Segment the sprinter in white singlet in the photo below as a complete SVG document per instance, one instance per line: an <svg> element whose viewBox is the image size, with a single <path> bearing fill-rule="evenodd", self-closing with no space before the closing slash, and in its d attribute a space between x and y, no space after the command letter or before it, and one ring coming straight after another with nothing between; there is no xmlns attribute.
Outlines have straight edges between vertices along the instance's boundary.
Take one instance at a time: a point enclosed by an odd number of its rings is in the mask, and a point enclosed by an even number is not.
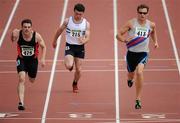
<svg viewBox="0 0 180 123"><path fill-rule="evenodd" d="M136 88L136 96L135 107L136 109L140 109L141 107L141 96L143 80L143 72L146 62L147 64L149 49L149 40L150 36L151 38L154 43L155 48L158 48L159 46L157 40L156 30L155 23L147 19L149 8L147 5L143 4L142 4L137 7L137 14L138 14L137 18L134 18L130 20L123 26L122 27L116 37L118 41L120 41L126 43L127 49L127 54L126 58L128 74L128 78L127 82L129 87L132 87L133 83L134 82L135 82ZM127 36L124 35L127 34ZM136 78L135 76L136 74Z"/></svg>
<svg viewBox="0 0 180 123"><path fill-rule="evenodd" d="M59 37L66 28L66 38L65 57L65 61L64 59L65 67L70 71L72 71L74 65L75 65L75 69L74 78L72 85L73 89L73 92L76 93L78 92L78 82L81 76L81 72L82 60L84 59L85 55L85 49L84 45L89 41L90 35L90 24L83 16L85 9L84 5L80 3L79 3L74 6L74 16L70 16L69 18L65 19L64 23L58 28L54 37L53 43L53 47L56 48L58 36Z"/></svg>

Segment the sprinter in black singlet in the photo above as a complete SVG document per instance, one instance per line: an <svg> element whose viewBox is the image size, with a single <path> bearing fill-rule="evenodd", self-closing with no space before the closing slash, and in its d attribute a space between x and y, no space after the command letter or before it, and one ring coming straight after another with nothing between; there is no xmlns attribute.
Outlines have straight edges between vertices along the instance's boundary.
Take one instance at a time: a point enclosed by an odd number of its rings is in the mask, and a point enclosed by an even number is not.
<svg viewBox="0 0 180 123"><path fill-rule="evenodd" d="M30 82L34 83L37 74L38 66L38 52L39 54L38 47L40 46L42 50L42 54L41 61L43 68L45 64L46 46L43 39L40 34L32 30L32 21L29 19L24 19L21 23L22 29L14 29L12 32L11 38L12 42L17 42L17 54L18 52L16 63L17 61L17 69L19 80L18 89L17 87L19 99L18 109L21 110L25 110L24 101L25 82L25 76L27 72Z"/></svg>

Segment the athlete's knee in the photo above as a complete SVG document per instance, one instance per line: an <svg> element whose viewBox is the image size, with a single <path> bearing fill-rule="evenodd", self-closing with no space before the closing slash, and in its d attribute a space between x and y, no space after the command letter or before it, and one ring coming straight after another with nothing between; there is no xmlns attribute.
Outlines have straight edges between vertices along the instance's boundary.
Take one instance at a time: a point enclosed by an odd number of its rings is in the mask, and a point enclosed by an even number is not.
<svg viewBox="0 0 180 123"><path fill-rule="evenodd" d="M71 72L73 68L73 64L67 63L65 63L65 65L66 69L70 70Z"/></svg>
<svg viewBox="0 0 180 123"><path fill-rule="evenodd" d="M70 71L74 70L73 69L73 65L66 65L66 69L68 69Z"/></svg>
<svg viewBox="0 0 180 123"><path fill-rule="evenodd" d="M142 76L143 75L144 65L145 64L139 64L136 69L136 72L137 76Z"/></svg>
<svg viewBox="0 0 180 123"><path fill-rule="evenodd" d="M65 57L64 63L66 68L67 69L71 71L73 69L74 61L72 56L68 55Z"/></svg>
<svg viewBox="0 0 180 123"><path fill-rule="evenodd" d="M24 75L20 75L19 78L19 83L24 83L25 81L25 76Z"/></svg>
<svg viewBox="0 0 180 123"><path fill-rule="evenodd" d="M76 73L81 74L81 70L76 70Z"/></svg>
<svg viewBox="0 0 180 123"><path fill-rule="evenodd" d="M25 82L25 78L26 74L25 71L21 71L18 73L19 83L21 83Z"/></svg>
<svg viewBox="0 0 180 123"><path fill-rule="evenodd" d="M80 76L82 72L81 69L76 69L75 73L76 71L76 75L77 74Z"/></svg>
<svg viewBox="0 0 180 123"><path fill-rule="evenodd" d="M33 78L29 77L29 81L32 83L36 82L35 81L35 78Z"/></svg>
<svg viewBox="0 0 180 123"><path fill-rule="evenodd" d="M19 81L20 83L24 83L25 82L25 78L21 77L20 76Z"/></svg>
<svg viewBox="0 0 180 123"><path fill-rule="evenodd" d="M143 75L143 71L138 71L136 72L137 76L142 76Z"/></svg>

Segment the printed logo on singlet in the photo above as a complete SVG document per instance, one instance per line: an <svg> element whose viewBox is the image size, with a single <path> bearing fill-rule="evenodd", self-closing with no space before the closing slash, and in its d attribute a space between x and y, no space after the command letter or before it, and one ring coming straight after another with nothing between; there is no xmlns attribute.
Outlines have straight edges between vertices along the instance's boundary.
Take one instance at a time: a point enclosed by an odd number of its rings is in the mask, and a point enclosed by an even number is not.
<svg viewBox="0 0 180 123"><path fill-rule="evenodd" d="M71 47L67 46L66 45L65 50L70 50L70 48Z"/></svg>
<svg viewBox="0 0 180 123"><path fill-rule="evenodd" d="M21 46L22 51L22 55L25 56L33 56L34 54L34 47L28 46Z"/></svg>
<svg viewBox="0 0 180 123"><path fill-rule="evenodd" d="M140 27L136 27L135 30L135 36L138 37L142 37L147 38L148 36L149 31L148 28Z"/></svg>

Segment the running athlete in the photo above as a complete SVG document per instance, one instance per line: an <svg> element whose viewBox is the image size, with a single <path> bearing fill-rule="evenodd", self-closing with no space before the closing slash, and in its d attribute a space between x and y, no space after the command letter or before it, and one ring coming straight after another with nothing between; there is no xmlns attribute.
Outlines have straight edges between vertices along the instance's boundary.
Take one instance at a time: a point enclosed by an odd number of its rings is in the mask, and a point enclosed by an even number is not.
<svg viewBox="0 0 180 123"><path fill-rule="evenodd" d="M137 7L137 18L134 18L130 20L123 26L122 27L116 37L119 41L126 43L127 49L127 54L126 58L128 74L128 78L127 83L129 87L132 87L133 83L134 82L135 82L136 88L136 95L135 108L137 109L141 109L141 96L143 81L143 71L146 64L148 60L149 48L149 40L150 36L151 38L154 43L154 47L157 48L159 47L157 40L156 29L155 23L147 19L149 8L147 5L143 4L142 4ZM127 33L127 36L124 35Z"/></svg>
<svg viewBox="0 0 180 123"><path fill-rule="evenodd" d="M88 21L83 17L84 11L85 13L85 8L83 4L79 3L74 6L74 16L70 16L69 18L66 18L64 22L57 30L54 37L53 44L52 44L54 48L56 48L58 36L59 37L66 28L66 39L65 56L64 63L66 68L70 71L72 71L74 64L75 66L75 70L73 84L72 82L73 91L74 93L78 93L78 82L81 76L81 72L82 60L84 59L85 55L85 47L84 45L89 41L90 33L90 25Z"/></svg>
<svg viewBox="0 0 180 123"><path fill-rule="evenodd" d="M32 30L32 21L29 19L23 19L21 23L21 29L14 29L12 32L11 38L12 42L17 42L17 51L18 53L16 62L17 64L17 70L19 79L19 83L17 88L18 92L19 101L18 108L20 110L25 110L24 101L25 83L25 76L27 72L29 79L30 82L34 83L37 74L38 64L38 52L39 54L38 47L40 46L42 50L42 55L41 59L42 67L46 66L45 65L46 46L44 41L40 34Z"/></svg>

